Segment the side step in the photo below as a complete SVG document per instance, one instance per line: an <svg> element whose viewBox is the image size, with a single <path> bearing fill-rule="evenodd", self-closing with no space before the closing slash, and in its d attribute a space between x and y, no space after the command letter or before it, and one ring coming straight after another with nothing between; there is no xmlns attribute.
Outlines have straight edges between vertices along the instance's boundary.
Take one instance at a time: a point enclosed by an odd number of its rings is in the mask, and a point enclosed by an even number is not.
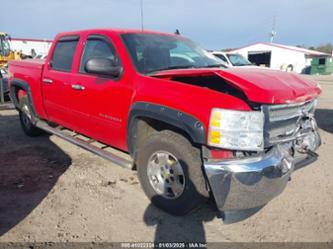
<svg viewBox="0 0 333 249"><path fill-rule="evenodd" d="M36 124L37 127L47 132L55 135L69 142L89 151L106 159L124 168L131 169L133 168L133 161L128 154L118 150L114 149L107 145L103 144L85 136L60 126L56 127L52 127L45 122L40 120L38 120Z"/></svg>

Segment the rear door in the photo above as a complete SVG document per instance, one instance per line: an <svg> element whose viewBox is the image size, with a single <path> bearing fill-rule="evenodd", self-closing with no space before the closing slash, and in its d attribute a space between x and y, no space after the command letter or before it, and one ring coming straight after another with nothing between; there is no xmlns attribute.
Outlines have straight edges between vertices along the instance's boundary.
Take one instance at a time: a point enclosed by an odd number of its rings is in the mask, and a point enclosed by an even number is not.
<svg viewBox="0 0 333 249"><path fill-rule="evenodd" d="M72 76L72 68L73 60L79 40L79 36L75 35L76 36L64 36L58 39L54 48L50 62L46 66L42 79L42 89L45 109L49 120L65 126L69 128L71 127L71 116L70 112L68 108L68 98L67 85L70 84Z"/></svg>
<svg viewBox="0 0 333 249"><path fill-rule="evenodd" d="M129 79L126 74L114 45L109 37L102 35L88 35L85 42L80 60L78 64L77 73L73 75L71 88L69 92L71 101L70 107L75 125L75 130L101 141L112 145L119 148L124 148L124 140L126 136L126 122L132 94L132 86ZM120 66L123 72L117 77L102 75L88 73L85 69L85 64L90 59L100 57L112 60L114 66Z"/></svg>

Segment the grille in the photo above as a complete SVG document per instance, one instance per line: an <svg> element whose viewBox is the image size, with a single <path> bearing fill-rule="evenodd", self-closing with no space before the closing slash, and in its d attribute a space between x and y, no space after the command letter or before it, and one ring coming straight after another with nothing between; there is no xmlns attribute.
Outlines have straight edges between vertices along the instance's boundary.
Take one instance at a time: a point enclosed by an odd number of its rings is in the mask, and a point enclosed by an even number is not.
<svg viewBox="0 0 333 249"><path fill-rule="evenodd" d="M264 105L262 108L265 115L264 133L265 147L268 147L274 144L284 141L292 140L295 136L295 132L299 129L299 121L302 117L306 119L309 115L314 113L315 108L317 100L310 101L296 104L276 105Z"/></svg>

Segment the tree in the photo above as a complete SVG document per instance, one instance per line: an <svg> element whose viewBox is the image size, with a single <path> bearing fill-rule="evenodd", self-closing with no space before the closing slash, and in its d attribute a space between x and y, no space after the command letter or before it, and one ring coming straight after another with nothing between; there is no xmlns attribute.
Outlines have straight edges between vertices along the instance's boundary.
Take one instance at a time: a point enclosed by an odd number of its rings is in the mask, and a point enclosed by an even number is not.
<svg viewBox="0 0 333 249"><path fill-rule="evenodd" d="M329 43L322 45L316 48L316 50L324 53L332 54L333 49L333 45Z"/></svg>

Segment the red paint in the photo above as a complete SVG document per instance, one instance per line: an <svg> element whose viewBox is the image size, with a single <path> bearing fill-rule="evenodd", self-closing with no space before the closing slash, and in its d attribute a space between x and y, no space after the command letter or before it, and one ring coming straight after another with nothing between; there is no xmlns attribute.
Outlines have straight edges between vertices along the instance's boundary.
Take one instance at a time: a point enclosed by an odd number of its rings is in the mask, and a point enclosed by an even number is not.
<svg viewBox="0 0 333 249"><path fill-rule="evenodd" d="M233 159L234 157L233 152L229 150L219 149L213 148L209 148L212 160L213 159Z"/></svg>
<svg viewBox="0 0 333 249"><path fill-rule="evenodd" d="M229 68L224 70L218 69L197 69L175 70L170 70L158 73L156 76L160 78L171 78L174 76L183 76L208 75L215 74L227 80L235 86L242 90L250 101L258 103L275 104L281 104L306 101L318 96L321 91L317 84L309 79L305 79L298 75L275 70L271 70L256 68Z"/></svg>
<svg viewBox="0 0 333 249"><path fill-rule="evenodd" d="M21 89L20 89L17 94L18 98L19 99L27 95L26 91L25 91Z"/></svg>
<svg viewBox="0 0 333 249"><path fill-rule="evenodd" d="M137 33L142 31L128 30L95 30L69 32L58 34L50 49L49 57L45 60L34 60L14 61L10 62L9 70L13 73L13 78L24 80L30 85L33 100L36 112L40 118L52 121L123 150L127 150L127 126L129 110L133 104L139 101L149 102L170 107L191 115L195 117L203 123L207 132L208 129L211 108L221 108L250 111L251 109L245 101L229 95L208 89L169 80L176 75L206 75L215 74L223 78L244 92L249 101L258 103L275 104L303 101L318 96L320 90L315 83L293 74L257 69L195 69L163 71L153 76L148 76L138 73L134 67L123 43L119 35L123 33ZM108 37L114 44L123 66L123 75L118 81L78 73L80 60L86 38L91 34L99 34ZM63 35L79 35L80 39L74 57L72 72L62 72L51 70L49 66L49 62L57 40ZM76 91L71 88L72 84L79 83L85 87L85 91ZM45 78L54 80L52 84L46 84L41 81ZM173 35L147 31L143 33L154 33L166 35Z"/></svg>

